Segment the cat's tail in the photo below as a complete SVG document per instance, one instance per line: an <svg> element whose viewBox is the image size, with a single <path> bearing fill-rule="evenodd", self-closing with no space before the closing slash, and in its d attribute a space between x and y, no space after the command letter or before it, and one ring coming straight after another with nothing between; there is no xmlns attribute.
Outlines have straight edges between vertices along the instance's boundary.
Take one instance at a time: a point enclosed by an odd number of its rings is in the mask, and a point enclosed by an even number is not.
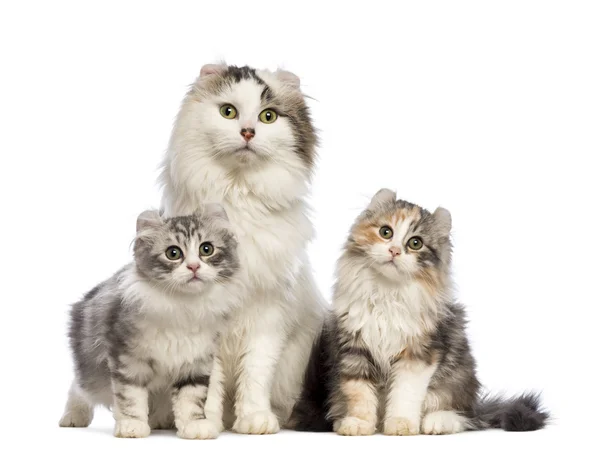
<svg viewBox="0 0 600 455"><path fill-rule="evenodd" d="M333 431L332 423L327 419L330 376L331 368L330 364L331 358L328 323L326 321L321 332L314 343L305 373L302 393L293 410L288 426L296 431L317 432L329 432Z"/></svg>
<svg viewBox="0 0 600 455"><path fill-rule="evenodd" d="M524 393L518 396L507 398L500 395L491 395L487 394L480 397L474 408L474 414L469 423L471 429L478 430L490 428L498 428L508 431L534 431L544 428L550 417L549 413L542 407L539 393Z"/></svg>

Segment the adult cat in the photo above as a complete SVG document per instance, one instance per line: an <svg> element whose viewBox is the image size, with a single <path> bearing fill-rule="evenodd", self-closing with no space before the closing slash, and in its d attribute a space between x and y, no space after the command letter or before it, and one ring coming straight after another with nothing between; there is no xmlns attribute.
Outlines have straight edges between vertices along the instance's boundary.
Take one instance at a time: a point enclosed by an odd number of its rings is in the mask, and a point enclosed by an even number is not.
<svg viewBox="0 0 600 455"><path fill-rule="evenodd" d="M240 433L255 434L275 433L287 422L302 387L304 372L314 340L323 323L325 307L311 275L305 249L313 234L305 200L315 159L316 134L296 76L286 71L271 72L244 67L206 64L184 99L175 123L160 179L164 188L162 205L166 216L191 213L204 202L219 202L225 207L238 238L242 277L246 288L239 296L242 305L233 316L221 346L221 362L215 365L215 377L224 377L223 383L212 385L209 394L225 396L224 424Z"/></svg>

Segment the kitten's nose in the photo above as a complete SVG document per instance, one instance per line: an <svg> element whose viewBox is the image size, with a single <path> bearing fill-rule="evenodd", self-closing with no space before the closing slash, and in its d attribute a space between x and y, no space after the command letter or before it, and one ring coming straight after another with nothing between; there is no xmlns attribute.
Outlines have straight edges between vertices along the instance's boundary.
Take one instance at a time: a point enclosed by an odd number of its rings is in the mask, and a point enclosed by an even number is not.
<svg viewBox="0 0 600 455"><path fill-rule="evenodd" d="M192 264L187 264L187 268L193 272L196 273L196 271L200 268L200 264L198 263L190 263Z"/></svg>
<svg viewBox="0 0 600 455"><path fill-rule="evenodd" d="M243 128L240 133L244 138L246 142L249 142L255 135L255 129L253 128Z"/></svg>
<svg viewBox="0 0 600 455"><path fill-rule="evenodd" d="M389 248L389 252L391 253L392 257L395 257L400 255L401 254L401 250L399 247L393 246Z"/></svg>

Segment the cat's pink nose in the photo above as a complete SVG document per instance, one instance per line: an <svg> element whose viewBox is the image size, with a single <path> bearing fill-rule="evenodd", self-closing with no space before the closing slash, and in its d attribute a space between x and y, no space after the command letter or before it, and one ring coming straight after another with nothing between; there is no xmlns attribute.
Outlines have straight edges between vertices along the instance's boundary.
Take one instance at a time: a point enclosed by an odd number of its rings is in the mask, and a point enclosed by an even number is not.
<svg viewBox="0 0 600 455"><path fill-rule="evenodd" d="M389 252L391 253L392 257L395 257L400 255L401 254L401 250L399 247L393 246L389 248Z"/></svg>
<svg viewBox="0 0 600 455"><path fill-rule="evenodd" d="M196 273L196 271L200 268L200 264L198 263L190 263L192 264L187 264L187 268L193 272Z"/></svg>
<svg viewBox="0 0 600 455"><path fill-rule="evenodd" d="M246 142L248 142L255 136L255 132L254 128L243 128L240 133L244 138Z"/></svg>

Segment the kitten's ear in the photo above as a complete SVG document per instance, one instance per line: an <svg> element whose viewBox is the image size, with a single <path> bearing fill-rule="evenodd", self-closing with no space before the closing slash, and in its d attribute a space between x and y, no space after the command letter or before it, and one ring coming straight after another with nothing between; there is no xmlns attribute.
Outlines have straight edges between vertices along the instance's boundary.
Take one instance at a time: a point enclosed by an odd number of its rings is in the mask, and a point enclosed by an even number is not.
<svg viewBox="0 0 600 455"><path fill-rule="evenodd" d="M221 218L225 220L229 221L228 216L224 208L221 204L217 203L205 203L198 212L205 216Z"/></svg>
<svg viewBox="0 0 600 455"><path fill-rule="evenodd" d="M210 75L221 74L226 71L227 67L227 65L223 64L205 64L201 69L200 73L200 77L203 78Z"/></svg>
<svg viewBox="0 0 600 455"><path fill-rule="evenodd" d="M388 203L396 203L396 193L390 189L384 188L378 191L373 197L368 207L369 210L377 209L379 207Z"/></svg>
<svg viewBox="0 0 600 455"><path fill-rule="evenodd" d="M452 226L452 221L450 212L446 209L442 207L438 207L434 212L433 215L437 225L443 230L444 234L448 235L450 233Z"/></svg>
<svg viewBox="0 0 600 455"><path fill-rule="evenodd" d="M294 88L299 89L300 87L300 78L293 73L282 69L278 69L275 73L277 79Z"/></svg>
<svg viewBox="0 0 600 455"><path fill-rule="evenodd" d="M147 210L140 214L137 219L136 228L136 232L140 233L139 232L145 229L161 226L164 222L161 216L159 211L155 210Z"/></svg>

